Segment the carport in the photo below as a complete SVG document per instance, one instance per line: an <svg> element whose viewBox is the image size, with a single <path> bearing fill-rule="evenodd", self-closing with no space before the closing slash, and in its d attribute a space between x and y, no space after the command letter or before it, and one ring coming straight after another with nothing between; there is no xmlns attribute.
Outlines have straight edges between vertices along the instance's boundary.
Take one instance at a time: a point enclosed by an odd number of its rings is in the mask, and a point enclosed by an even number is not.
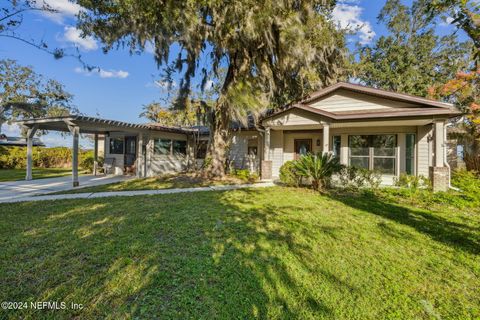
<svg viewBox="0 0 480 320"><path fill-rule="evenodd" d="M138 150L142 150L145 137L151 130L161 131L184 132L181 128L169 128L156 125L142 124L135 124L112 120L103 119L78 115L71 116L52 117L29 119L18 121L16 122L27 129L27 157L26 180L32 180L32 172L33 162L32 158L33 142L33 137L38 130L43 130L63 132L71 132L73 141L72 146L73 150L72 155L72 182L74 187L79 186L78 171L79 134L94 134L94 166L93 173L97 176L98 168L98 136L103 135L108 136L112 133L125 133L137 137L138 145ZM139 170L136 173L138 177L145 164L142 152L138 152L137 162Z"/></svg>

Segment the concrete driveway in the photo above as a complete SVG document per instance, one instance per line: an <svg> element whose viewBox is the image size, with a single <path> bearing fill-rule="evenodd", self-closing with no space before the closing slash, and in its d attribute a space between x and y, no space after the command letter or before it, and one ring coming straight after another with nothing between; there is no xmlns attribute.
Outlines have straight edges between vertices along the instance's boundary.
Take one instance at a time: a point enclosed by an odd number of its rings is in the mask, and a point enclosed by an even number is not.
<svg viewBox="0 0 480 320"><path fill-rule="evenodd" d="M64 177L30 180L32 181L24 181L1 182L0 185L0 200L13 199L54 192L70 190L73 189L72 184L72 176L66 176ZM79 177L80 188L83 187L100 185L123 181L126 180L134 178L129 176L115 176L111 175L107 176L102 176L84 175Z"/></svg>

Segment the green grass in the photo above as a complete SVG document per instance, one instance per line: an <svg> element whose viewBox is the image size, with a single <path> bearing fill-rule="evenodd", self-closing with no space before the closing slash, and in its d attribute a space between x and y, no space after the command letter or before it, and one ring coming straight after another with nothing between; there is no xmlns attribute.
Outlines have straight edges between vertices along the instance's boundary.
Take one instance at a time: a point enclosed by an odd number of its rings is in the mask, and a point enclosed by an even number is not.
<svg viewBox="0 0 480 320"><path fill-rule="evenodd" d="M205 187L203 186L219 185L232 184L249 183L247 182L235 177L229 177L219 180L213 180L190 174L177 174L173 175L167 175L149 178L134 179L108 184L96 186L81 188L73 190L56 192L52 194L66 194L79 193L100 192L119 191L142 190L152 190L176 188Z"/></svg>
<svg viewBox="0 0 480 320"><path fill-rule="evenodd" d="M51 178L64 176L71 175L72 169L70 168L33 168L32 173L33 179ZM26 169L0 169L0 182L13 181L24 180L26 173ZM79 172L84 174L84 171Z"/></svg>
<svg viewBox="0 0 480 320"><path fill-rule="evenodd" d="M0 205L0 301L61 301L84 304L82 311L0 310L0 318L4 318L159 319L286 319L478 319L480 315L480 213L478 208L460 210L440 205L429 210L411 207L370 193L321 195L308 190L274 187L274 188L132 197L122 197L8 204Z"/></svg>

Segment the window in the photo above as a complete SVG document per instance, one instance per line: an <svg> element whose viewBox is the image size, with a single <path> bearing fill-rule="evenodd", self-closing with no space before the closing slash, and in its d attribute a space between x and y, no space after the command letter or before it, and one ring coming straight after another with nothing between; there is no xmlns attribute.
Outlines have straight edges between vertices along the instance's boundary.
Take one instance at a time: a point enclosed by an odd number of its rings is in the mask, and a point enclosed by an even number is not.
<svg viewBox="0 0 480 320"><path fill-rule="evenodd" d="M415 162L415 153L416 135L414 134L406 134L406 151L405 155L406 159L406 173L410 175L412 175L416 172L414 172Z"/></svg>
<svg viewBox="0 0 480 320"><path fill-rule="evenodd" d="M349 157L350 165L371 170L376 170L384 174L389 174L394 175L396 166L396 135L356 135L354 136L349 136L349 146L350 152Z"/></svg>
<svg viewBox="0 0 480 320"><path fill-rule="evenodd" d="M169 155L171 154L171 150L172 140L160 139L155 139L154 142L154 154L161 155Z"/></svg>
<svg viewBox="0 0 480 320"><path fill-rule="evenodd" d="M333 155L338 158L340 158L341 142L341 136L333 136L332 139L332 145Z"/></svg>
<svg viewBox="0 0 480 320"><path fill-rule="evenodd" d="M124 152L124 138L111 138L109 139L110 143L109 153L112 154L123 154Z"/></svg>
<svg viewBox="0 0 480 320"><path fill-rule="evenodd" d="M176 155L185 155L187 154L186 150L187 146L187 142L185 141L181 141L173 140L173 154Z"/></svg>
<svg viewBox="0 0 480 320"><path fill-rule="evenodd" d="M248 149L247 153L249 154L247 155L256 156L258 151L257 150L257 146L249 146Z"/></svg>
<svg viewBox="0 0 480 320"><path fill-rule="evenodd" d="M207 152L208 142L207 140L200 140L202 141L198 141L197 148L196 159L205 159L206 157Z"/></svg>

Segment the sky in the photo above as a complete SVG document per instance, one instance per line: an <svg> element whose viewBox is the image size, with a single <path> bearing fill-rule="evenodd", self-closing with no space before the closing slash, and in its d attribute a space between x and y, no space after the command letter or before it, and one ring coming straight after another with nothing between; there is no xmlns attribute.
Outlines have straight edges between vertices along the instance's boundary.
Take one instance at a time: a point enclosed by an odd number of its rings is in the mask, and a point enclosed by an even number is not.
<svg viewBox="0 0 480 320"><path fill-rule="evenodd" d="M74 95L74 104L82 114L110 119L136 123L149 122L139 117L142 106L158 99L165 94L165 84L159 81L160 74L150 49L141 54L132 55L125 49L115 50L103 54L101 43L92 37L82 38L75 26L76 22L75 17L81 7L66 0L39 0L47 3L60 12L55 14L35 13L25 14L23 23L18 32L29 38L45 40L52 47L64 48L71 51L78 47L84 61L91 65L99 67L101 71L87 72L76 59L67 57L57 60L48 54L15 40L3 39L0 43L0 59L15 59L19 64L32 66L36 72L47 78L55 79L64 85L66 90ZM368 44L386 32L385 27L377 22L377 17L386 0L339 0L333 14L334 18L340 27L355 29L355 34L348 37L349 48L354 48L355 43ZM71 146L71 138L62 136L56 132L40 137L49 146ZM2 132L10 136L19 136L19 130L16 126L3 125ZM445 24L439 32L445 32L452 27ZM89 147L89 140L81 139L81 145Z"/></svg>

